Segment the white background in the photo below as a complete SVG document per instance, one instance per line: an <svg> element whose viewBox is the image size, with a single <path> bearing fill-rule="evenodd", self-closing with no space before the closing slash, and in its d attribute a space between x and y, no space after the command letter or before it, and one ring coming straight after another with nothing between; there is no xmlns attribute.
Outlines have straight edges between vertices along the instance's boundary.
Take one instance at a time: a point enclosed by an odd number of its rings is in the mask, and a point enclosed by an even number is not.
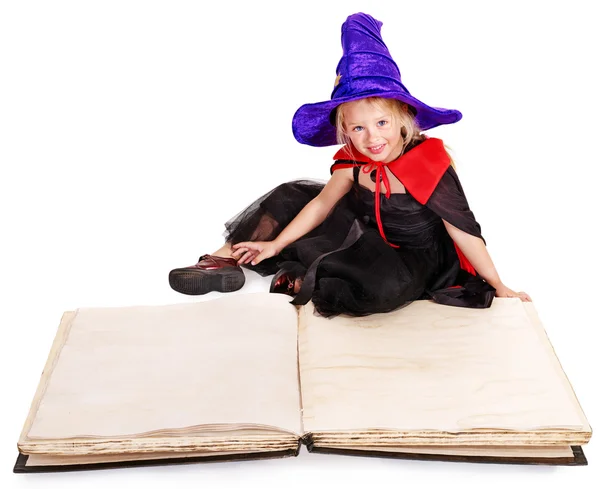
<svg viewBox="0 0 600 489"><path fill-rule="evenodd" d="M402 72L404 83L413 94L431 105L462 110L465 118L455 125L428 131L451 146L463 185L504 283L532 295L557 354L593 427L600 418L597 381L598 359L597 228L599 85L597 70L599 36L593 1L393 2L326 1L270 2L113 1L4 2L0 3L0 197L1 201L0 300L2 398L0 472L0 487L168 487L337 487L394 486L412 487L592 487L600 478L600 455L594 438L585 450L590 467L560 468L414 462L302 454L296 459L120 470L52 475L12 475L17 441L62 312L79 307L171 303L216 298L216 292L202 297L181 296L168 288L167 275L171 268L189 265L221 245L222 223L251 201L283 181L303 177L326 179L335 148L313 148L296 143L291 133L291 117L300 104L329 99L340 54L340 26L348 15L363 10L384 22L383 37ZM249 272L243 292L266 290L269 281Z"/></svg>

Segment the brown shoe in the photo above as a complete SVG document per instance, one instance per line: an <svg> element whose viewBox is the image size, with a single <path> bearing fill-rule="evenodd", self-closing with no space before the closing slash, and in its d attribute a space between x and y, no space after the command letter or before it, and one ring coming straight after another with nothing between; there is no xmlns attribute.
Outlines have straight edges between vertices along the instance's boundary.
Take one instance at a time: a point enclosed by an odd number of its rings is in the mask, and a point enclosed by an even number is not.
<svg viewBox="0 0 600 489"><path fill-rule="evenodd" d="M269 292L274 293L279 293L294 296L296 295L295 286L297 280L302 280L303 276L298 274L298 272L284 269L280 269L274 276L271 283Z"/></svg>
<svg viewBox="0 0 600 489"><path fill-rule="evenodd" d="M169 283L172 289L178 292L189 295L201 295L212 291L225 292L229 292L238 290L245 284L245 277L241 267L237 265L237 261L232 258L225 258L206 254L200 257L198 263L192 266L172 270L169 274Z"/></svg>

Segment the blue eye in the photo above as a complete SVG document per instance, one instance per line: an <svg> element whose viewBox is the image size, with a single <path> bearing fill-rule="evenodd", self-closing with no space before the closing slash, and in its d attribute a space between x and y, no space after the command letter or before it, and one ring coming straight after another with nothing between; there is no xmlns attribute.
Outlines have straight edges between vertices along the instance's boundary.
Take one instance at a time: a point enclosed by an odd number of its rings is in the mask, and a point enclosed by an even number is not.
<svg viewBox="0 0 600 489"><path fill-rule="evenodd" d="M384 120L380 120L382 121L378 121L377 125L380 127L384 126L384 125L388 124L388 121Z"/></svg>
<svg viewBox="0 0 600 489"><path fill-rule="evenodd" d="M363 130L363 127L361 126L355 126L352 130L355 132L359 132Z"/></svg>

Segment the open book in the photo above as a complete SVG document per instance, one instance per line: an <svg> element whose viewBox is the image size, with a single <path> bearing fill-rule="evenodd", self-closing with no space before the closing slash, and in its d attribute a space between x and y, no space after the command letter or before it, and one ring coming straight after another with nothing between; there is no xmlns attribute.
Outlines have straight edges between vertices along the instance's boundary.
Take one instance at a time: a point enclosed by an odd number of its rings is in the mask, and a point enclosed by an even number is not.
<svg viewBox="0 0 600 489"><path fill-rule="evenodd" d="M532 304L515 299L496 299L490 309L456 308L419 300L394 312L358 318L339 316L330 320L316 315L311 304L297 308L289 303L289 296L261 293L232 296L205 302L158 306L82 309L64 314L18 444L17 472L83 469L118 466L288 456L297 455L302 443L312 452L408 458L517 463L586 464L581 445L590 441L591 429L556 356Z"/></svg>

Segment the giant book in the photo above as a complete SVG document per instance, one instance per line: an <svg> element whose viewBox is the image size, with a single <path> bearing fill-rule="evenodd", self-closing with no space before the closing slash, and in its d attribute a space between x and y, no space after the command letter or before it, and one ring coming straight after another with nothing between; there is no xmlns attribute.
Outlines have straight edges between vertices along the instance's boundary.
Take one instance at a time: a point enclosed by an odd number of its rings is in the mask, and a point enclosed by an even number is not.
<svg viewBox="0 0 600 489"><path fill-rule="evenodd" d="M465 309L419 300L393 312L362 317L337 316L329 319L316 315L312 303L296 308L284 294L236 294L211 301L168 305L107 308L84 308L64 313L20 437L15 472L64 471L155 464L171 464L295 456L304 444L309 451L342 455L477 462L579 465L587 463L582 449L593 433L533 306L515 299L495 299L490 309Z"/></svg>

